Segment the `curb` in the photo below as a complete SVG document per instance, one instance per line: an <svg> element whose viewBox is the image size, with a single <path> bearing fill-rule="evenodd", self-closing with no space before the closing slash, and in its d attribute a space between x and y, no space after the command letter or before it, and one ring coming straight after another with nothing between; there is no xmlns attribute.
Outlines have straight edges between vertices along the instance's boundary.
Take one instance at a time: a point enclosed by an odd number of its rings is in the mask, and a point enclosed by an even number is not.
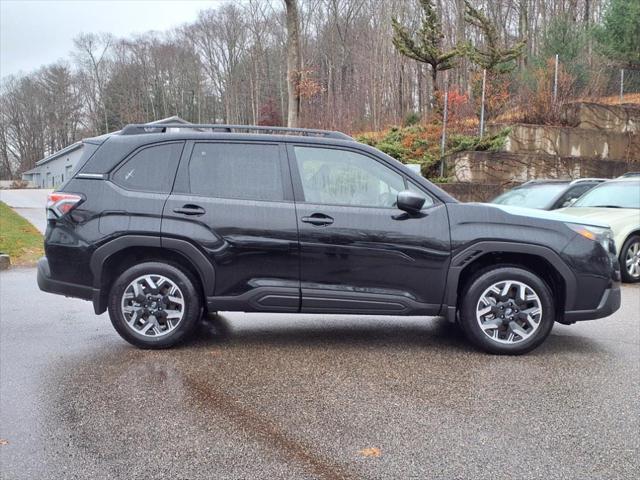
<svg viewBox="0 0 640 480"><path fill-rule="evenodd" d="M10 258L11 257L7 254L0 254L0 271L9 269L11 265Z"/></svg>

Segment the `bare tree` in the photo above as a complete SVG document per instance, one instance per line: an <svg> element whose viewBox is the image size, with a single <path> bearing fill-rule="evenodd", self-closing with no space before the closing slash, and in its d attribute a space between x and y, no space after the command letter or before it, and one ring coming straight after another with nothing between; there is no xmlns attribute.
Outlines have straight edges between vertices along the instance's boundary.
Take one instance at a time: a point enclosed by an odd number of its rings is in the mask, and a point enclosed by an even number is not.
<svg viewBox="0 0 640 480"><path fill-rule="evenodd" d="M94 34L80 34L74 41L76 51L74 56L83 74L84 78L85 95L87 96L87 103L92 113L95 126L99 131L108 132L109 128L106 105L104 97L104 89L107 73L107 60L106 56L113 42L113 38L107 34L100 35ZM103 119L99 120L100 111Z"/></svg>
<svg viewBox="0 0 640 480"><path fill-rule="evenodd" d="M474 115L480 68L499 69L515 66L515 58L526 72L508 72L502 77L489 76L489 98L509 96L508 103L522 101L510 92L524 91L525 81L561 42L551 36L553 22L568 21L567 31L589 30L601 24L606 0L467 0L471 9L465 22L465 0L244 0L227 0L201 12L196 20L174 31L148 33L116 40L109 35L87 34L77 37L70 64L53 64L23 76L3 78L0 84L0 176L18 175L42 157L82 137L113 131L128 123L150 121L177 114L190 121L274 124L302 125L356 132L382 129L419 115L428 122L441 71L451 69L451 87L467 115ZM611 83L606 61L590 43L582 51L589 82ZM460 43L469 41L468 55L473 61L460 57ZM528 40L520 57L520 40ZM518 105L499 103L502 110ZM586 85L576 95L594 87Z"/></svg>

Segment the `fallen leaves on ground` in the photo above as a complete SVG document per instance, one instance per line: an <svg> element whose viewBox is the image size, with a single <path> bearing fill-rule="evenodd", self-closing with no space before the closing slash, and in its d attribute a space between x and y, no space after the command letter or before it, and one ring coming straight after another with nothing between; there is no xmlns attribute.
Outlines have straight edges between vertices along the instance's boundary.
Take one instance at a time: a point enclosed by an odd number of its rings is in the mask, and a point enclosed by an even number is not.
<svg viewBox="0 0 640 480"><path fill-rule="evenodd" d="M8 440L5 439L1 439L0 437L0 446L8 445L9 444Z"/></svg>
<svg viewBox="0 0 640 480"><path fill-rule="evenodd" d="M379 448L373 447L369 447L371 448L366 448L359 451L358 453L361 455L365 457L372 457L376 458L381 456L381 451Z"/></svg>

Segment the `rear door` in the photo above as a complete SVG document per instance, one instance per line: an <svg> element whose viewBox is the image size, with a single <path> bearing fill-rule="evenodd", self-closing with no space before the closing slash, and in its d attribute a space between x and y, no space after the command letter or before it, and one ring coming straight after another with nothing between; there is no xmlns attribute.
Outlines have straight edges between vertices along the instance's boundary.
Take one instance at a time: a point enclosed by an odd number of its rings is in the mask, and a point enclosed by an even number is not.
<svg viewBox="0 0 640 480"><path fill-rule="evenodd" d="M291 145L288 150L293 173L301 253L302 312L340 312L383 314L436 314L441 306L450 251L448 216L445 205L405 178L401 172L382 161L356 149L299 145ZM397 192L410 189L424 196L426 200L422 213L410 216L396 208Z"/></svg>
<svg viewBox="0 0 640 480"><path fill-rule="evenodd" d="M162 227L163 242L172 238L188 240L203 252L214 267L215 279L213 291L207 292L209 307L219 310L299 311L299 261L296 219L291 180L284 147L277 143L262 143L219 141L193 141L187 143L173 190L164 209Z"/></svg>

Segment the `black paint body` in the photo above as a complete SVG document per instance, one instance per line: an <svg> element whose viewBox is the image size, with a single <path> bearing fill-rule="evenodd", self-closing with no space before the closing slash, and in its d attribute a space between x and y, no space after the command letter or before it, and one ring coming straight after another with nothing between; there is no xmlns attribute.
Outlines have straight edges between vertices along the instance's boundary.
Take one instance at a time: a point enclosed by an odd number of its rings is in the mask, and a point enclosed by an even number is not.
<svg viewBox="0 0 640 480"><path fill-rule="evenodd" d="M93 300L96 313L104 312L110 287L118 272L133 262L164 257L189 269L199 282L209 310L352 313L407 315L445 315L454 320L463 281L476 266L491 262L526 258L528 266L547 269L560 310L558 320L569 322L609 315L619 306L619 272L614 252L605 251L601 244L582 237L561 221L510 213L504 209L484 204L463 204L387 155L356 142L331 138L245 134L181 132L119 135L87 141L86 154L75 176L59 190L83 196L81 204L63 217L49 221L45 242L46 257L39 264L39 284L43 290ZM306 203L292 145L313 145L355 151L375 159L413 184L433 201L419 212L410 213L394 208L360 207ZM278 146L283 174L284 200L265 201L210 197L190 194L188 166L195 143L236 142ZM113 174L138 148L165 142L181 142L180 154L166 174L175 179L170 193L128 191L113 182Z"/></svg>

